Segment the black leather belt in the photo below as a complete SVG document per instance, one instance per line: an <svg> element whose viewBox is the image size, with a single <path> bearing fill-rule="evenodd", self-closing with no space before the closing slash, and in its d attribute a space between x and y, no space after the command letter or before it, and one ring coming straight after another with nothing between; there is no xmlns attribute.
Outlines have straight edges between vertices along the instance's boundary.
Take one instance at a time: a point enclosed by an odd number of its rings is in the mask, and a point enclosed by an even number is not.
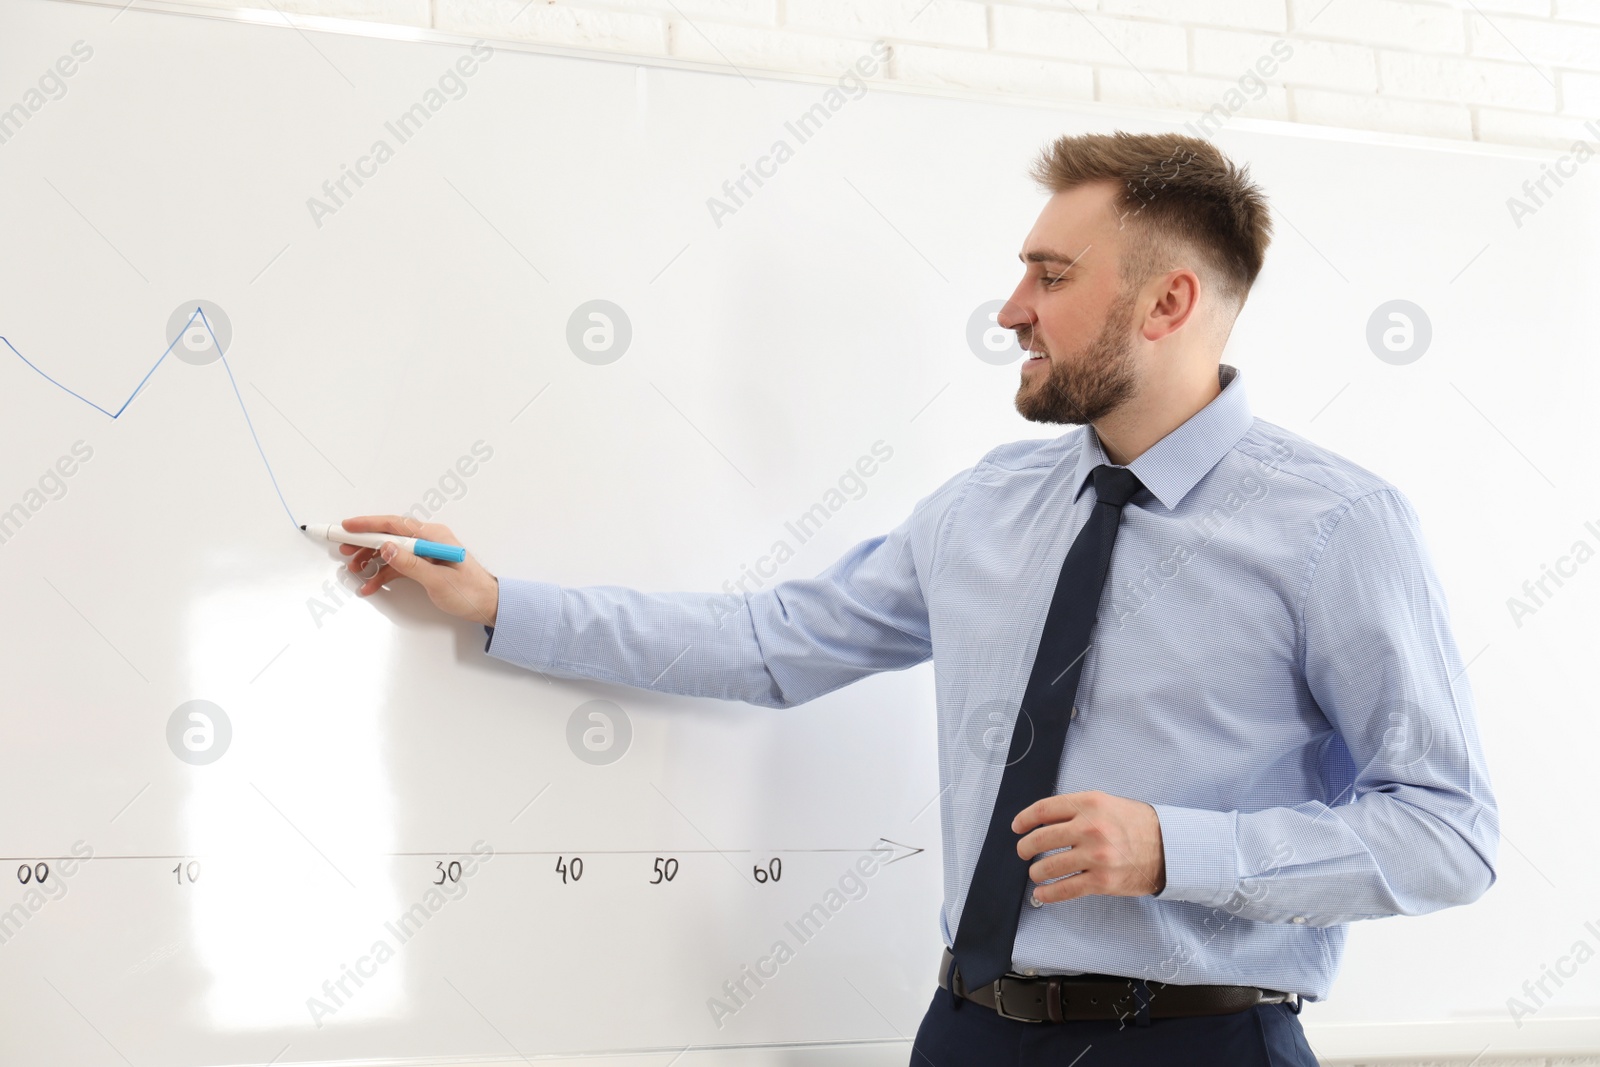
<svg viewBox="0 0 1600 1067"><path fill-rule="evenodd" d="M1299 1008L1298 995L1250 986L1216 985L1179 985L1101 974L1030 976L1007 974L992 984L975 989L966 989L949 949L944 950L938 983L957 995L995 1010L1001 1017L1017 1021L1040 1022L1122 1019L1144 1026L1152 1018L1229 1014L1245 1011L1257 1005L1293 1001L1296 1014Z"/></svg>

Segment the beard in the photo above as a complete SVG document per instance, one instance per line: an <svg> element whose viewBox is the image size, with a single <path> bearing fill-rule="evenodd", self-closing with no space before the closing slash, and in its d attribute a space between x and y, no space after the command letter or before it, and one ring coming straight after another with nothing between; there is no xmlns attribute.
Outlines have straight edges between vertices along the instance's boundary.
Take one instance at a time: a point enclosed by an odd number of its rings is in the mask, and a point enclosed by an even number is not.
<svg viewBox="0 0 1600 1067"><path fill-rule="evenodd" d="M1113 301L1099 335L1068 359L1054 357L1047 350L1045 372L1020 385L1014 400L1019 413L1031 422L1084 425L1105 418L1138 392L1132 353L1132 340L1128 319L1137 293L1131 286ZM1025 348L1032 336L1018 336Z"/></svg>

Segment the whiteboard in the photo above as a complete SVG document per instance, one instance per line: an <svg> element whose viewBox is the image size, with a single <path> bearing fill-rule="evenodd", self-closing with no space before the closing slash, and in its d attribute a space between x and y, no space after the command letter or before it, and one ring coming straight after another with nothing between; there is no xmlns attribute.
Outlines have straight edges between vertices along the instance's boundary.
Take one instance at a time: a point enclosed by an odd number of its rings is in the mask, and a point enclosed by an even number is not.
<svg viewBox="0 0 1600 1067"><path fill-rule="evenodd" d="M14 0L0 10L0 107L26 107L0 148L6 231L0 278L0 508L4 745L0 1060L19 1063L470 1062L660 1051L658 1062L900 1062L934 988L940 879L932 665L877 676L786 712L540 677L484 656L481 627L447 622L407 586L360 603L336 582L336 554L307 544L291 523L422 507L500 575L661 590L723 591L784 541L793 552L756 584L815 574L998 443L1059 433L1015 414L1016 363L978 357L968 340L976 315L1015 285L1017 248L1044 199L1024 174L1037 147L1062 132L1175 128L1172 116L880 89L846 97L782 163L759 163L791 122L839 90L832 82L501 46L452 81L473 40L340 23ZM1584 810L1598 729L1588 677L1600 578L1581 565L1532 613L1514 619L1506 602L1600 527L1584 426L1598 382L1580 316L1599 263L1594 165L1582 166L1517 226L1506 204L1551 156L1233 120L1217 136L1272 197L1278 236L1224 359L1243 368L1256 414L1329 446L1398 484L1417 506L1451 601L1505 830L1497 884L1472 907L1355 925L1332 996L1301 1016L1320 1056L1600 1050L1600 963L1581 966L1520 1026L1506 1002L1586 938L1600 865L1569 814ZM876 872L729 1018L707 1007L864 857ZM1431 348L1404 366L1375 358L1365 339L1373 310L1398 298L1425 309ZM600 356L578 344L596 300L629 335ZM626 719L620 759L585 758L584 730ZM625 1016L598 1011L592 984L624 975L637 991ZM729 214L706 204L758 164L770 173ZM433 90L441 102L401 140L388 130ZM787 525L820 502L828 518L801 539Z"/></svg>

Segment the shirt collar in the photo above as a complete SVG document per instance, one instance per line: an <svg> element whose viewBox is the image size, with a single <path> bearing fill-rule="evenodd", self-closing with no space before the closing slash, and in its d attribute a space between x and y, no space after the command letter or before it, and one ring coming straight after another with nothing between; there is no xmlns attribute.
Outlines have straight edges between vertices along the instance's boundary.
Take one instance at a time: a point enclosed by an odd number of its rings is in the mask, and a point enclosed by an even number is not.
<svg viewBox="0 0 1600 1067"><path fill-rule="evenodd" d="M1127 466L1169 511L1174 510L1187 494L1239 440L1254 421L1237 367L1219 363L1219 395ZM1075 501L1097 465L1113 465L1106 455L1092 426L1086 426L1071 489Z"/></svg>

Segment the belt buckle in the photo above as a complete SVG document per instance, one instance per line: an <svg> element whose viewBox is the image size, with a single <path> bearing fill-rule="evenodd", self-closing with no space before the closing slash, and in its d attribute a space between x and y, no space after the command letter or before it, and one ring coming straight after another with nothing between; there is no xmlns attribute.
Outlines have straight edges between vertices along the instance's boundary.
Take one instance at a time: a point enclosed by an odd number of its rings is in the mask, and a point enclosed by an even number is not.
<svg viewBox="0 0 1600 1067"><path fill-rule="evenodd" d="M995 1009L1000 1018L1031 1023L1040 1023L1045 1020L1018 1015L1009 1014L1004 1006L1003 987L1007 976L1003 976L994 983L993 987L994 993Z"/></svg>

